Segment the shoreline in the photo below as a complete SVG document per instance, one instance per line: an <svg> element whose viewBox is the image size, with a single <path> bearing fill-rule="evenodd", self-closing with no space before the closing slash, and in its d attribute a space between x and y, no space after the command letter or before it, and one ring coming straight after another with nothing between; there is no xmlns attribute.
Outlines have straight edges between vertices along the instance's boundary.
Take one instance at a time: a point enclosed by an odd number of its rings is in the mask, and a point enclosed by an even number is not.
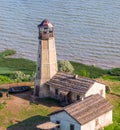
<svg viewBox="0 0 120 130"><path fill-rule="evenodd" d="M110 67L103 64L102 63L100 67L98 64L100 63L92 63L92 61L90 62L83 62L85 61L81 62L77 60L71 60L58 58L58 62L60 60L65 60L73 62L78 63L89 66L92 66L106 70L118 68L120 68L120 66L118 65L115 67ZM37 55L36 54L36 58L33 59L33 58L28 57L23 54L21 56L18 54L16 50L13 51L16 51L16 53L12 55L9 55L8 58L22 59L30 60L36 63L37 59ZM8 49L4 49L6 50L0 51L0 53L1 53L7 50L10 50ZM9 49L11 50L13 50L13 49ZM58 56L57 55L57 57L58 57Z"/></svg>

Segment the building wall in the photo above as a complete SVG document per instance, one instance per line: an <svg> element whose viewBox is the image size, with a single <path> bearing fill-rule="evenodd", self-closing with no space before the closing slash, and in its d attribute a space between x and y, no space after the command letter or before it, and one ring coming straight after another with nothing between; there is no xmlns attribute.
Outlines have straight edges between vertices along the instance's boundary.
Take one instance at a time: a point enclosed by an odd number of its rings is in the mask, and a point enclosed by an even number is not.
<svg viewBox="0 0 120 130"><path fill-rule="evenodd" d="M70 130L70 124L73 124L75 126L75 130L97 130L106 126L112 123L112 111L110 111L93 120L85 124L80 126L80 124L65 112L63 111L64 112L60 112L56 114L50 116L50 120L55 123L57 122L55 121L60 121L60 129L58 130ZM97 124L96 122L97 119Z"/></svg>
<svg viewBox="0 0 120 130"><path fill-rule="evenodd" d="M85 95L82 95L78 93L73 93L72 91L71 97L71 101L74 102L77 100L77 97L79 94L80 98L79 100L82 100L82 98L87 97L94 94L99 94L105 98L105 85L100 83L95 82L93 86L87 91ZM58 90L58 95L56 95L55 90L55 88L51 86L50 87L50 95L53 99L54 98L61 100L63 99L60 99L64 97L60 96L61 95L60 92L59 88Z"/></svg>
<svg viewBox="0 0 120 130"><path fill-rule="evenodd" d="M65 112L64 111L59 113L58 113L50 116L50 120L55 123L57 122L55 121L60 121L60 129L58 130L70 130L70 124L73 124L75 128L75 130L81 130L80 124L76 121L70 116Z"/></svg>
<svg viewBox="0 0 120 130"><path fill-rule="evenodd" d="M55 88L50 86L50 97L60 100L60 101L67 100L67 99L68 98L64 97L68 95L63 95L59 92L61 92L58 88L58 95L56 95ZM82 98L83 97L79 94L75 93L71 93L71 102L75 102L77 99L78 94L80 97L80 101ZM66 98L66 99L65 100L65 98ZM67 101L66 102L67 104Z"/></svg>
<svg viewBox="0 0 120 130"><path fill-rule="evenodd" d="M39 97L48 97L49 95L49 91L48 87L47 87L43 84L50 79L56 74L58 69L57 68L57 61L56 54L55 41L54 37L53 37L46 40L41 40L41 39L39 40L38 49L37 65L36 70L36 77L35 82L34 95L39 95ZM39 86L39 90L38 88Z"/></svg>
<svg viewBox="0 0 120 130"><path fill-rule="evenodd" d="M94 94L99 94L105 98L106 97L105 92L105 85L97 82L96 81L90 89L89 89L85 95L85 97L87 97Z"/></svg>
<svg viewBox="0 0 120 130"><path fill-rule="evenodd" d="M53 77L57 72L57 62L56 53L55 42L54 38L49 38L49 40L42 40L41 42L42 46L41 55L41 61L40 65L41 71L41 79L40 83L42 84L44 83Z"/></svg>
<svg viewBox="0 0 120 130"><path fill-rule="evenodd" d="M81 126L81 130L99 130L97 129L102 128L112 123L112 111L110 111L108 112L93 120ZM96 124L96 120L98 120L98 125Z"/></svg>

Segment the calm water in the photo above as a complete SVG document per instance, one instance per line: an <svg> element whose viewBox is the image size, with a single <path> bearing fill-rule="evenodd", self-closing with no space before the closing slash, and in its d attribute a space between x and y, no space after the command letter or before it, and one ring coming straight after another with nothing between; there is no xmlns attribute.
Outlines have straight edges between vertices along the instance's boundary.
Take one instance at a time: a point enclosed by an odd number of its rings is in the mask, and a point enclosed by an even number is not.
<svg viewBox="0 0 120 130"><path fill-rule="evenodd" d="M13 49L17 50L17 56L31 59L36 61L37 57L38 33L37 25L45 18L49 19L55 26L55 33L57 53L58 59L64 59L76 61L88 64L91 64L105 68L120 67L120 0L73 0L41 0L0 0L0 51L6 49Z"/></svg>

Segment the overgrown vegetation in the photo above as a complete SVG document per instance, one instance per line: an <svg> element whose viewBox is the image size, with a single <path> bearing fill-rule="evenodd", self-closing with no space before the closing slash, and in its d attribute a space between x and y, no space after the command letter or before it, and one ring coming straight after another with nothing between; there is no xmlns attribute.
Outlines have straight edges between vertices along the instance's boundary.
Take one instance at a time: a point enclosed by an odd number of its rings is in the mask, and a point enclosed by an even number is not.
<svg viewBox="0 0 120 130"><path fill-rule="evenodd" d="M5 51L0 53L0 74L5 74L9 73L13 72L12 73L16 71L21 71L25 73L26 74L33 74L31 73L35 72L36 66L35 62L27 59L21 58L10 58L5 56L9 56L15 54L15 51L13 50L7 50Z"/></svg>
<svg viewBox="0 0 120 130"><path fill-rule="evenodd" d="M17 52L13 50L5 50L5 51L0 53L0 84L5 83L17 82L26 81L33 81L35 76L35 72L34 74L36 66L35 62L27 59L19 58L10 58L7 56L13 55Z"/></svg>
<svg viewBox="0 0 120 130"><path fill-rule="evenodd" d="M109 126L105 127L105 130L119 130L120 128L120 68L116 68L107 70L108 69L102 69L98 67L86 65L79 63L74 62L70 61L71 65L67 64L64 70L64 64L62 64L62 68L63 66L62 70L60 65L59 67L59 63L63 62L63 61L58 61L58 65L60 71L61 70L67 72L72 72L81 76L83 76L91 78L96 79L110 87L111 91L111 93L109 94L107 94L107 99L114 105L113 114L113 124L112 124ZM20 82L21 81L30 81L34 80L35 76L35 72L36 66L35 62L34 62L30 60L19 58L8 58L9 55L15 54L15 51L11 50L7 50L5 51L0 53L0 83ZM15 117L21 120L23 120L32 116L34 116L40 112L40 111L44 113L44 109L43 105L39 106L32 104L31 103L29 111L23 110L20 112L16 114L19 114ZM3 120L4 120L6 115L10 118L14 116L16 116L9 113L4 113L4 115L0 116L0 124L1 126L1 121L4 125ZM40 117L33 118L40 121L42 121L43 116L46 116L45 114L41 114L42 116ZM32 117L31 119L27 121L27 125L29 125L29 121L33 121ZM51 112L48 109L48 112L46 111L47 114ZM9 125L12 125L12 123L9 122ZM20 125L26 125L24 123ZM67 70L69 69L67 68L73 68L71 69ZM45 117L45 119L48 119L48 116L47 118ZM65 62L66 64L66 61L64 61Z"/></svg>
<svg viewBox="0 0 120 130"><path fill-rule="evenodd" d="M58 61L58 70L61 72L73 72L74 70L74 69L70 62L66 60L60 60L62 61Z"/></svg>
<svg viewBox="0 0 120 130"><path fill-rule="evenodd" d="M101 77L105 80L120 81L120 68L107 69L103 69L98 67L96 67L92 65L86 65L79 63L73 62L71 61L72 66L73 64L74 69L74 73L75 73L82 76L92 78L97 78Z"/></svg>
<svg viewBox="0 0 120 130"><path fill-rule="evenodd" d="M79 75L91 78L96 78L102 76L103 76L103 75L108 73L108 70L104 70L98 67L96 67L92 65L88 66L90 65L85 65L80 63L72 62L71 60L71 63L75 69L74 73L78 74Z"/></svg>
<svg viewBox="0 0 120 130"><path fill-rule="evenodd" d="M16 51L12 50L5 50L5 51L0 53L0 83L10 82L17 81L17 82L22 81L29 81L34 80L35 76L35 72L36 66L35 62L27 59L19 58L8 58L9 55L12 55L16 53ZM58 67L59 71L66 72L72 72L79 75L91 78L96 78L101 77L106 80L120 81L120 68L116 68L108 70L99 68L92 65L86 65L79 63L62 60L63 61L58 61ZM19 73L18 77L16 78L15 78L17 73ZM21 78L20 76L21 74Z"/></svg>

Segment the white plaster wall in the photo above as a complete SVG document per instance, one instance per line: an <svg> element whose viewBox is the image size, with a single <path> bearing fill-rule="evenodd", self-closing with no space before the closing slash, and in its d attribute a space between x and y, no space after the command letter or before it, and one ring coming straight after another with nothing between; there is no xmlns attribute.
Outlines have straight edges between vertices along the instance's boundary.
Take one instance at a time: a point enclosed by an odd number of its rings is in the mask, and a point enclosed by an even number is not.
<svg viewBox="0 0 120 130"><path fill-rule="evenodd" d="M58 113L50 116L50 120L55 123L57 122L55 121L60 121L60 130L70 130L70 124L73 124L75 126L75 130L81 130L81 128L78 122L76 121L70 116L65 112L64 111L59 113Z"/></svg>
<svg viewBox="0 0 120 130"><path fill-rule="evenodd" d="M61 101L62 99L60 96L60 92L58 88L58 95L55 94L55 88L54 88L50 86L50 97L57 99Z"/></svg>
<svg viewBox="0 0 120 130"><path fill-rule="evenodd" d="M99 117L98 116L99 127L102 126L100 127L104 127L112 123L112 111L110 111L104 114ZM95 128L96 124L95 126L96 122L96 120L93 120L81 126L81 130L97 130Z"/></svg>
<svg viewBox="0 0 120 130"><path fill-rule="evenodd" d="M89 89L85 95L85 97L87 97L94 94L99 94L105 98L106 97L105 92L105 85L97 82L96 81L90 89ZM101 95L100 91L103 90L103 94Z"/></svg>
<svg viewBox="0 0 120 130"><path fill-rule="evenodd" d="M56 55L55 40L53 36L52 38L50 38L47 40L39 40L38 49L37 63L36 74L35 86L34 95L36 92L36 86L40 86L39 98L40 97L48 97L49 93L47 92L49 92L45 85L43 84L45 83L50 79L56 74L58 69L57 68L57 59Z"/></svg>
<svg viewBox="0 0 120 130"><path fill-rule="evenodd" d="M95 130L95 120L89 122L88 123L81 126L81 130Z"/></svg>
<svg viewBox="0 0 120 130"><path fill-rule="evenodd" d="M60 130L70 130L70 124L74 124L75 126L75 130L96 130L96 119L93 120L81 126L80 125L80 124L65 112L64 111L59 113L58 113L50 116L50 120L55 123L57 122L55 121L60 121ZM98 118L98 122L99 124L97 128L102 127L104 127L112 123L112 111L110 111L104 114L99 117Z"/></svg>
<svg viewBox="0 0 120 130"><path fill-rule="evenodd" d="M112 110L99 117L100 124L104 127L105 126L110 125L108 124L112 124Z"/></svg>

